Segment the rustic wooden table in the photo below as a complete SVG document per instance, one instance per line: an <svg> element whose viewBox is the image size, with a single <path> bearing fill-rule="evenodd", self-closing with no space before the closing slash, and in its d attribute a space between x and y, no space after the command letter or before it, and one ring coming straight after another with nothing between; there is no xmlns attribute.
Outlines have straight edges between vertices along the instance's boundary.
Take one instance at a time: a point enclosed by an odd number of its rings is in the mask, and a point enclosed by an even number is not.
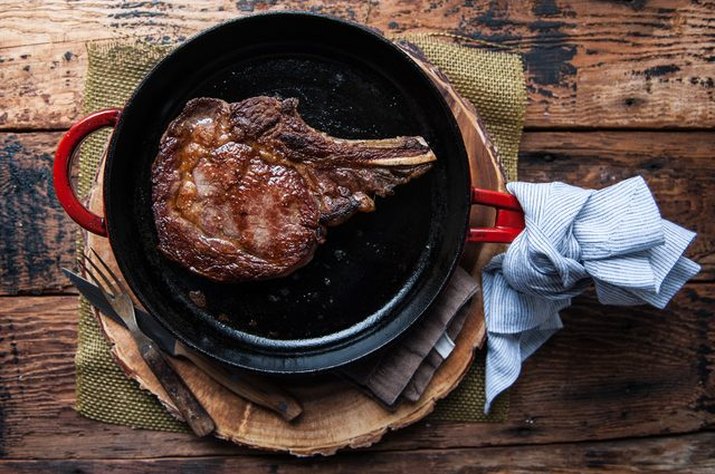
<svg viewBox="0 0 715 474"><path fill-rule="evenodd" d="M0 296L0 472L127 470L161 472L179 468L198 473L203 467L218 470L305 471L354 472L368 465L377 472L533 470L544 471L580 471L590 468L620 471L681 470L711 472L715 467L715 319L715 159L715 4L708 1L663 1L635 0L588 2L576 0L486 1L459 0L385 1L246 0L201 2L52 0L41 2L4 0L0 6ZM213 440L198 440L188 435L133 430L80 418L73 410L77 297L58 270L62 265L71 266L76 226L65 217L49 184L53 150L63 130L79 117L86 66L85 41L131 35L162 41L178 40L218 22L253 12L287 8L306 9L360 21L391 33L417 29L445 31L504 44L523 52L528 68L529 102L520 162L520 177L530 181L561 180L595 189L641 173L655 192L664 216L700 233L689 253L704 269L663 312L648 308L616 309L599 306L592 293L578 299L564 315L565 328L525 365L523 376L512 393L509 420L504 424L422 423L389 435L373 448L308 460L260 453Z"/></svg>

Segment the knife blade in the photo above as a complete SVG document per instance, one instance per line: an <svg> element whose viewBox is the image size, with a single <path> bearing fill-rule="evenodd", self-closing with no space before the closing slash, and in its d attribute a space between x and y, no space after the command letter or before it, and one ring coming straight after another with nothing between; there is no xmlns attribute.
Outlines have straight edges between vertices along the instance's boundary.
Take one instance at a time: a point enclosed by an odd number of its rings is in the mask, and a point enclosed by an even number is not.
<svg viewBox="0 0 715 474"><path fill-rule="evenodd" d="M182 357L189 360L213 379L234 393L256 404L272 410L288 421L292 421L302 413L302 406L292 395L268 381L252 374L229 371L188 348L179 341L151 315L141 309L135 307L135 311L137 322L141 331L152 340L166 353L175 357ZM62 270L72 283L87 300L101 312L109 317L114 321L126 328L125 324L119 315L115 312L98 287L78 274L62 267Z"/></svg>
<svg viewBox="0 0 715 474"><path fill-rule="evenodd" d="M121 318L113 309L97 285L87 280L81 276L65 268L62 268L63 273L69 278L71 282L87 300L101 312L109 317L117 323L126 328L124 321ZM175 337L164 328L153 318L149 314L142 310L135 307L135 311L137 322L141 331L160 346L163 351L171 355L175 355L175 345L176 341Z"/></svg>

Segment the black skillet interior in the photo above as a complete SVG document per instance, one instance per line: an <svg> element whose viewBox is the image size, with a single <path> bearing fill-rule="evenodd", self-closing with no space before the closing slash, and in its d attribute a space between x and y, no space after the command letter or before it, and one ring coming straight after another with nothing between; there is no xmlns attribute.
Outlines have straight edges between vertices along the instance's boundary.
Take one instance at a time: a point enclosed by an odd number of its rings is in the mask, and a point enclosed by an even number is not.
<svg viewBox="0 0 715 474"><path fill-rule="evenodd" d="M317 15L284 13L249 17L216 27L190 40L157 66L142 84L127 105L113 137L105 182L105 206L112 247L126 279L150 312L185 343L231 365L275 373L312 372L343 364L377 349L396 337L421 315L442 288L460 254L466 230L468 173L465 149L454 120L438 92L403 53L381 37L361 27ZM438 164L427 175L396 189L395 196L378 200L376 213L356 215L345 224L328 230L327 242L319 248L312 262L288 277L270 281L220 285L197 276L162 257L156 250L156 232L152 217L149 172L163 131L191 97L214 96L230 102L258 95L299 98L299 112L309 124L339 138L383 138L404 135L422 135L438 155ZM200 292L206 299L205 308L196 303L190 292Z"/></svg>

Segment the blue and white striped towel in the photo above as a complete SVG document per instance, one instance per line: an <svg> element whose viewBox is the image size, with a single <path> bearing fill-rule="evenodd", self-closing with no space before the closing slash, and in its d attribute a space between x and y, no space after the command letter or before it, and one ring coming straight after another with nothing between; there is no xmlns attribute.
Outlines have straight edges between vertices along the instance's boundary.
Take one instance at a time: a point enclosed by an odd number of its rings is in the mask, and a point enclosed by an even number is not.
<svg viewBox="0 0 715 474"><path fill-rule="evenodd" d="M662 309L679 289L700 270L699 265L681 255L695 237L695 233L662 219L655 201L643 178L638 176L597 191L584 189L557 182L544 184L509 183L506 188L516 196L525 212L526 229L513 241L506 253L495 256L483 269L483 288L488 347L486 371L486 413L496 396L514 383L520 372L522 362L532 354L552 335L562 327L559 311L569 306L572 297L582 293L593 281L600 303L614 305L633 305L647 303Z"/></svg>

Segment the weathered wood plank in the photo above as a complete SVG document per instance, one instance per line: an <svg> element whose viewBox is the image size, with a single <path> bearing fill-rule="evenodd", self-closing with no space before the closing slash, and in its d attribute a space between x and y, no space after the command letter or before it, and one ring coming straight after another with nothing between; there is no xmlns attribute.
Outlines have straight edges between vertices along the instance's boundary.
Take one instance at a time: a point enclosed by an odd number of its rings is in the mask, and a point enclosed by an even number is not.
<svg viewBox="0 0 715 474"><path fill-rule="evenodd" d="M578 473L594 468L601 472L672 472L711 473L715 467L715 433L701 433L693 435L648 439L593 443L561 444L544 446L498 447L475 449L432 449L408 451L390 451L378 453L356 452L329 458L296 459L285 456L271 455L119 460L44 460L0 461L0 471L20 474L41 472L72 473L103 473L116 471L126 473L163 473L172 471L229 473L240 472L257 472L328 473L362 472L368 465L372 473L421 472L458 472L481 473L503 472L520 473L543 472Z"/></svg>
<svg viewBox="0 0 715 474"><path fill-rule="evenodd" d="M81 114L81 107L84 79L87 67L87 57L84 44L70 42L28 46L5 49L0 49L0 129L33 129L68 128Z"/></svg>
<svg viewBox="0 0 715 474"><path fill-rule="evenodd" d="M429 449L602 440L639 436L687 433L715 426L715 380L711 376L715 359L715 304L715 284L689 284L664 312L649 308L609 308L597 305L593 294L578 298L572 308L564 312L565 328L525 365L523 376L512 393L509 420L504 424L439 423L427 421L391 434L371 450ZM116 458L222 455L246 453L245 449L214 440L197 440L190 435L133 430L83 419L73 411L74 387L73 353L75 345L76 297L0 297L0 455L13 459Z"/></svg>
<svg viewBox="0 0 715 474"><path fill-rule="evenodd" d="M698 280L715 280L715 193L707 191L715 189L715 161L711 157L715 142L715 133L603 132L531 132L524 135L520 164L520 178L526 181L560 180L585 187L599 188L639 173L646 178L660 204L663 216L700 233L687 254L704 266ZM60 269L61 265L71 265L77 226L66 217L56 201L50 182L52 153L62 133L55 132L0 134L0 249L0 294L55 292L68 289Z"/></svg>
<svg viewBox="0 0 715 474"><path fill-rule="evenodd" d="M82 81L86 69L85 40L134 36L162 42L177 41L215 24L245 14L269 10L298 9L326 13L366 23L392 35L410 30L447 32L506 45L524 53L528 71L529 103L526 120L529 127L715 127L715 28L713 3L678 0L583 2L576 0L521 0L516 2L456 0L404 2L393 0L363 2L312 0L214 2L101 2L93 0L30 3L19 0L7 0L0 14L0 63L0 128L65 128L79 116Z"/></svg>
<svg viewBox="0 0 715 474"><path fill-rule="evenodd" d="M352 0L241 0L234 2L219 0L206 1L199 4L190 0L115 2L103 2L99 0L80 0L69 3L63 0L46 0L40 3L6 0L0 13L3 30L0 39L0 47L7 47L67 41L83 41L114 36L139 35L153 40L168 41L172 38L183 38L219 22L233 19L239 16L271 10L299 10L329 14L353 21L366 21L369 12L378 2L365 2Z"/></svg>
<svg viewBox="0 0 715 474"><path fill-rule="evenodd" d="M60 206L55 196L51 180L53 157L52 152L59 138L59 134L36 134L24 135L0 134L0 294L54 292L68 289L67 285L59 270L61 266L72 266L72 249L77 227L73 225Z"/></svg>

